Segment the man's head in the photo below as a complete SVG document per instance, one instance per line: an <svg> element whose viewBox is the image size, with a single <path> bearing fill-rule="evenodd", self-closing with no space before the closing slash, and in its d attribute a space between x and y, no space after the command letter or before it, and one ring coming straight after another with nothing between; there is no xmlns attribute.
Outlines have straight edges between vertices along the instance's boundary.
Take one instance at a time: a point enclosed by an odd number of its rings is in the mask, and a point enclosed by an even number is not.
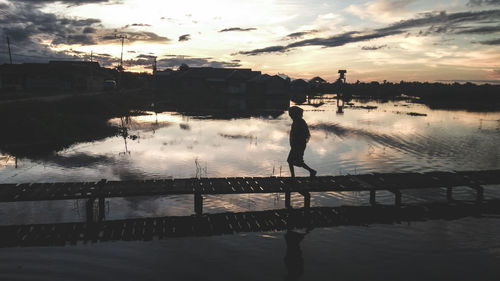
<svg viewBox="0 0 500 281"><path fill-rule="evenodd" d="M288 109L289 113L289 115L293 120L300 119L303 117L303 109L299 108L301 107L293 106Z"/></svg>

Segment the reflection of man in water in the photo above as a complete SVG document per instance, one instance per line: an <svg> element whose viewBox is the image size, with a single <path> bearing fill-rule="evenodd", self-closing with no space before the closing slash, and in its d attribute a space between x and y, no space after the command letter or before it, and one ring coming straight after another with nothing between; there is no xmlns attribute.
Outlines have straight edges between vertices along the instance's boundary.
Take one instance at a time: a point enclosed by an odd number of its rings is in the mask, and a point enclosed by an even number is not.
<svg viewBox="0 0 500 281"><path fill-rule="evenodd" d="M288 230L285 235L286 245L287 245L286 254L284 260L287 270L287 274L284 279L285 281L298 280L301 275L303 274L304 270L304 263L302 255L302 252L300 248L300 242L304 239L305 234L299 233L294 231Z"/></svg>
<svg viewBox="0 0 500 281"><path fill-rule="evenodd" d="M303 118L302 120L303 111L300 107L294 106L289 108L289 114L293 121L291 128L290 135L290 143L291 149L287 161L289 165L291 176L293 178L295 177L294 166L301 167L309 171L311 177L315 176L317 172L304 163L303 157L306 146L306 144L309 140L310 136L309 130L307 124Z"/></svg>

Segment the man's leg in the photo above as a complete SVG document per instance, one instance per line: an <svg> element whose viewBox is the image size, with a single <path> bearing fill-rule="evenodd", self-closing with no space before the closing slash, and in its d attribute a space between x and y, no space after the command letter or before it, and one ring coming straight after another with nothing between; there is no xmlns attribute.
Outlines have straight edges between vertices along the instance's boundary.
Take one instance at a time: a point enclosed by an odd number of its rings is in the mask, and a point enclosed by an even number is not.
<svg viewBox="0 0 500 281"><path fill-rule="evenodd" d="M289 162L289 166L290 172L292 178L295 178L294 168L293 164Z"/></svg>
<svg viewBox="0 0 500 281"><path fill-rule="evenodd" d="M311 177L314 177L316 175L317 171L309 167L307 164L303 163L301 167L302 167L307 170L309 171Z"/></svg>

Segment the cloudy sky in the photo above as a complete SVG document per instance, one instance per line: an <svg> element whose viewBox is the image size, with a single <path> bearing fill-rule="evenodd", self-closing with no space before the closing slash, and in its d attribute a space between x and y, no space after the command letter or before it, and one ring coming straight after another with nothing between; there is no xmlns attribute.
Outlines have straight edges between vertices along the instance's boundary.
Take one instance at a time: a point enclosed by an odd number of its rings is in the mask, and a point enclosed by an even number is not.
<svg viewBox="0 0 500 281"><path fill-rule="evenodd" d="M284 73L294 78L311 78L318 75L330 81L337 79L337 69L348 69L348 80L431 81L500 81L500 0L354 0L350 1L294 0L220 0L216 1L196 0L170 1L158 0L0 0L0 63L8 62L6 36L10 38L14 63L47 61L51 59L90 59L90 54L105 67L119 64L121 43L117 35L127 36L124 48L124 67L133 71L151 71L152 56L157 56L159 68L176 67L182 63L192 66L237 67L251 68L271 74Z"/></svg>

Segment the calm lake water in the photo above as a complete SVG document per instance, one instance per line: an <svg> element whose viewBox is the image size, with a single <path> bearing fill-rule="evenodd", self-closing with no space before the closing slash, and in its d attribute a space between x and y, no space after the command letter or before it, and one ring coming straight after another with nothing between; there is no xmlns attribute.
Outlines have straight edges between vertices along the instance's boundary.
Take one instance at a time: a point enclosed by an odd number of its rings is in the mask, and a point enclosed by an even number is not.
<svg viewBox="0 0 500 281"><path fill-rule="evenodd" d="M10 155L0 154L0 183L118 180L134 179L289 175L286 159L289 150L288 137L291 121L285 110L251 115L236 114L164 112L109 120L110 125L121 127L124 134L92 142L78 143L43 160L17 159ZM338 114L337 102L332 95L310 100L301 105L312 136L305 153L305 161L321 175L359 174L374 172L409 172L500 169L500 112L483 113L462 111L434 110L424 105L408 101L370 102L352 101ZM287 274L284 259L286 254L285 231L191 238L178 238L148 242L115 242L77 246L0 249L0 280L282 280ZM313 229L300 244L304 263L304 272L300 280L496 280L500 274L500 220L496 218L466 218L452 221L439 220L406 224L341 227ZM84 201L0 203L0 225L80 221L85 221ZM171 197L111 199L107 201L107 219L194 214L192 196L169 196ZM285 207L283 195L267 195L207 196L203 210L208 213L276 209ZM368 193L318 193L312 195L311 206L368 205ZM443 201L446 197L444 190L403 192L403 202ZM476 192L461 187L454 194L455 198L469 200L474 198ZM376 199L382 203L392 203L393 194L380 192ZM485 198L500 198L500 193L494 186L485 190ZM292 196L292 204L300 207L302 196ZM306 176L307 172L298 168L296 174Z"/></svg>

